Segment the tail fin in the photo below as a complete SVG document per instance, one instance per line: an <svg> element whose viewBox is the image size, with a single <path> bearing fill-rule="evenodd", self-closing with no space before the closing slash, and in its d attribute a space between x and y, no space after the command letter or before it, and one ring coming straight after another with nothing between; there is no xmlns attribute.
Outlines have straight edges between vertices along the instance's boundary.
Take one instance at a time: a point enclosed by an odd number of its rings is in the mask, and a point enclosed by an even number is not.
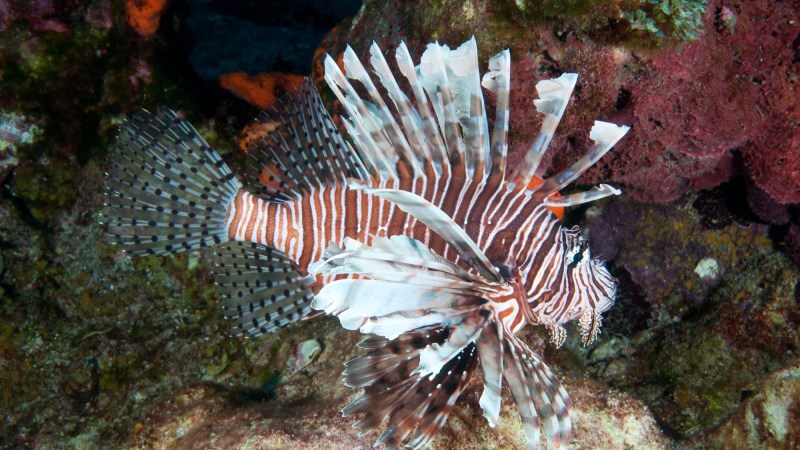
<svg viewBox="0 0 800 450"><path fill-rule="evenodd" d="M134 255L148 254L164 255L223 243L229 240L227 217L229 206L242 187L227 165L190 124L165 107L156 114L143 110L133 115L128 123L122 126L113 151L113 162L107 176L106 201L102 214L108 225L107 238ZM233 321L232 330L233 335L257 336L298 320L308 313L312 295L309 286L314 280L301 274L285 254L255 243L232 242L218 247L212 258L216 282L222 295L225 317Z"/></svg>
<svg viewBox="0 0 800 450"><path fill-rule="evenodd" d="M102 213L102 221L108 224L107 239L134 255L151 254L162 255L200 248L228 241L226 218L228 206L242 186L226 164L189 123L170 110L162 107L156 115L144 110L133 115L128 123L122 126L114 148L112 166L107 175L106 199Z"/></svg>

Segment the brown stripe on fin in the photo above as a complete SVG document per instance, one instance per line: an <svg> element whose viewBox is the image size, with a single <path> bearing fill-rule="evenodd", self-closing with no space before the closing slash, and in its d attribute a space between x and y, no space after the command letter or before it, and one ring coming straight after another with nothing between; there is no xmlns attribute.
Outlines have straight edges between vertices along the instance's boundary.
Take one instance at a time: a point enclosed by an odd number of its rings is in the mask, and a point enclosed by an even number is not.
<svg viewBox="0 0 800 450"><path fill-rule="evenodd" d="M309 286L314 282L314 278L302 275L288 256L276 250L259 244L239 241L227 243L216 248L212 260L215 281L223 299L223 311L226 318L232 321L231 332L233 336L257 337L303 318L309 312L313 293Z"/></svg>
<svg viewBox="0 0 800 450"><path fill-rule="evenodd" d="M529 450L538 448L540 434L539 425L540 419L543 423L548 449L567 448L571 432L571 421L570 417L571 401L566 391L549 369L523 342L514 336L508 336L505 340L504 368L505 376L518 408L523 423Z"/></svg>
<svg viewBox="0 0 800 450"><path fill-rule="evenodd" d="M410 376L415 368L418 354L429 345L442 343L450 336L446 328L437 326L422 328L406 333L391 341L377 337L369 337L359 345L363 348L369 348L369 352L347 363L345 382L348 386L365 387L365 393L342 411L345 416L361 413L365 416L355 425L365 434L387 420L386 428L375 443L391 449L405 445L411 448L420 448L428 444L445 423L458 397L461 393L477 363L475 345L471 344L450 360L434 378Z"/></svg>
<svg viewBox="0 0 800 450"><path fill-rule="evenodd" d="M167 108L161 107L156 115L142 109L121 127L113 148L111 166L106 177L105 200L101 222L107 224L106 239L133 254L169 254L217 244L227 240L226 217L228 206L242 185L221 158L189 123Z"/></svg>

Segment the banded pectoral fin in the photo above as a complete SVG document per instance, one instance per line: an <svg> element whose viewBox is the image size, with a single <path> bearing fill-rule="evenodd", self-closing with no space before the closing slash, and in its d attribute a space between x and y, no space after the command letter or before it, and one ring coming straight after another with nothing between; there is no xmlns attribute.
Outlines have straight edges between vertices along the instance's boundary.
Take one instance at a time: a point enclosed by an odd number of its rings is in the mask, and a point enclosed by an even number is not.
<svg viewBox="0 0 800 450"><path fill-rule="evenodd" d="M315 278L301 274L288 256L274 249L259 244L240 241L233 241L217 246L212 257L212 271L223 301L223 312L226 318L232 321L231 332L233 336L257 337L304 318L309 314L313 293L310 287Z"/></svg>
<svg viewBox="0 0 800 450"><path fill-rule="evenodd" d="M385 429L376 441L375 446L383 444L389 449L401 446L417 449L426 446L446 422L455 404L477 363L475 344L467 345L445 363L440 370L431 378L413 374L422 352L433 345L444 344L450 336L450 327L435 325L407 332L392 340L376 336L367 337L359 346L370 350L365 354L348 362L345 372L345 383L352 387L364 387L364 393L341 411L346 416L362 413L362 418L354 425L364 435L386 421Z"/></svg>
<svg viewBox="0 0 800 450"><path fill-rule="evenodd" d="M477 362L476 342L490 318L490 311L485 308L486 300L480 295L488 286L456 265L437 256L419 242L403 236L388 238L374 238L371 247L351 240L345 242L345 249L329 247L327 258L311 267L312 272L323 275L359 275L359 279L340 279L323 286L311 306L338 317L344 327L378 335L367 338L361 345L368 353L347 363L344 382L350 387L364 387L365 393L342 411L344 415L363 413L365 417L355 425L366 432L377 427L386 420L386 428L376 442L392 448L403 444L412 448L419 448L427 444L444 424Z"/></svg>
<svg viewBox="0 0 800 450"><path fill-rule="evenodd" d="M535 449L539 448L540 433L539 424L542 420L548 449L566 448L571 434L571 421L570 417L571 401L566 391L544 362L521 341L513 335L508 335L503 344L503 373L516 403L523 424L528 448Z"/></svg>
<svg viewBox="0 0 800 450"><path fill-rule="evenodd" d="M462 323L467 315L477 310L486 302L481 295L482 283L455 265L433 254L419 242L406 237L396 236L390 238L375 238L372 247L347 239L345 249L329 249L328 258L311 266L309 272L316 275L358 275L359 278L342 279L326 284L313 300L312 307L338 317L345 328L379 335L392 340L404 333L417 328L443 323Z"/></svg>

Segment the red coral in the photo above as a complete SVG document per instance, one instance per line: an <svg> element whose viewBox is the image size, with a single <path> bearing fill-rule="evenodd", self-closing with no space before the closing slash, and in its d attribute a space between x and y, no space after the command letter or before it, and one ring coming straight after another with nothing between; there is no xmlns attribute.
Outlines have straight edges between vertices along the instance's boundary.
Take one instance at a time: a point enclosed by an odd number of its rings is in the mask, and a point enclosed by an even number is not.
<svg viewBox="0 0 800 450"><path fill-rule="evenodd" d="M792 40L796 39L797 29L788 25L797 12L794 5L768 2L747 2L726 5L738 15L734 31L715 29L711 22L719 5L713 2L706 17L707 31L700 39L677 50L665 49L651 56L645 74L634 83L630 83L634 111L635 149L629 149L630 161L615 161L616 175L634 189L630 191L641 199L670 200L685 192L706 188L725 180L733 172L732 157L737 150L743 155L748 174L757 186L781 203L800 202L800 159L797 155L798 98L795 82L798 65L793 60Z"/></svg>

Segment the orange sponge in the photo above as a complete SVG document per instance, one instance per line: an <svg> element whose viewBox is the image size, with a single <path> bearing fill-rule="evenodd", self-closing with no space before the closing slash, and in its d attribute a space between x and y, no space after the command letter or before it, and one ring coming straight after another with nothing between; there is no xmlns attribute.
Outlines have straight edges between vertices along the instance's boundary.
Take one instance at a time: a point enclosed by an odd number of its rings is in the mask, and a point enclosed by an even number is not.
<svg viewBox="0 0 800 450"><path fill-rule="evenodd" d="M259 108L264 109L275 104L284 93L291 92L298 88L304 80L304 76L277 72L252 75L242 72L235 72L220 76L218 80L220 87L228 90L237 96Z"/></svg>
<svg viewBox="0 0 800 450"><path fill-rule="evenodd" d="M527 186L527 189L534 190L540 187L545 182L542 178L534 175ZM547 206L546 209L553 213L560 221L562 219L565 211L565 208L561 206ZM556 192L550 195L554 198L557 198L561 196L558 192Z"/></svg>
<svg viewBox="0 0 800 450"><path fill-rule="evenodd" d="M148 36L154 34L159 28L161 15L168 5L169 0L126 0L125 4L126 20L130 26L143 36Z"/></svg>

